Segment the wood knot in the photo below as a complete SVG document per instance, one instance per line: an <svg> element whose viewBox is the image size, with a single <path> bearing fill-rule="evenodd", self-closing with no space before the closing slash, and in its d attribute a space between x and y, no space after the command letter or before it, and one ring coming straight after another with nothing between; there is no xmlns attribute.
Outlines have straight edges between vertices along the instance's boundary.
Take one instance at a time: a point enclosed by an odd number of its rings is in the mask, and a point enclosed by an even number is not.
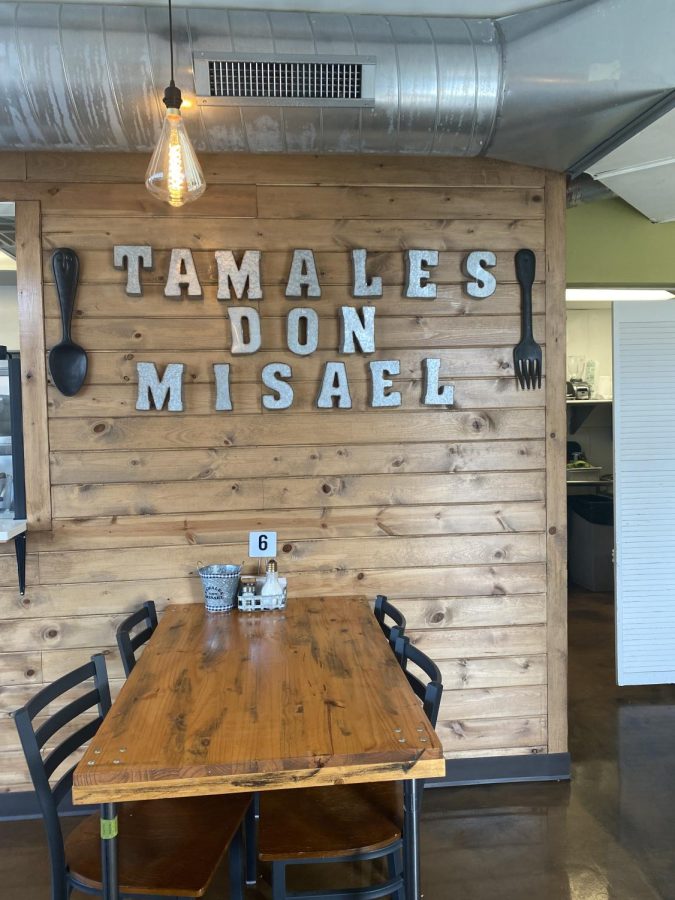
<svg viewBox="0 0 675 900"><path fill-rule="evenodd" d="M356 577L358 578L356 579L360 581L364 580L365 576L366 575L362 572L359 572Z"/></svg>
<svg viewBox="0 0 675 900"><path fill-rule="evenodd" d="M333 490L330 484L324 483L321 488L322 492L326 494L331 494Z"/></svg>
<svg viewBox="0 0 675 900"><path fill-rule="evenodd" d="M106 428L106 427L105 423L97 423L93 428L94 433L99 434L105 432Z"/></svg>
<svg viewBox="0 0 675 900"><path fill-rule="evenodd" d="M284 553L289 553L293 550L293 545L289 543L287 543L283 545L282 549Z"/></svg>

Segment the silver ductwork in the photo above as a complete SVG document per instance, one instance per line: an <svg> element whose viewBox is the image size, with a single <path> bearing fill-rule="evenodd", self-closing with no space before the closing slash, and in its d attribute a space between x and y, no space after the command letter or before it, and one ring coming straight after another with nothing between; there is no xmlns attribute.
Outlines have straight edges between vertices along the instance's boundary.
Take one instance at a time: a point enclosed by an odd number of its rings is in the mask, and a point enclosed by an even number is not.
<svg viewBox="0 0 675 900"><path fill-rule="evenodd" d="M673 11L669 0L569 0L498 20L195 9L175 9L176 81L191 105L183 112L197 149L206 151L388 153L464 156L483 155L564 170L675 89L675 59L670 48L670 29L663 26ZM168 21L163 7L0 2L0 149L98 150L150 151L157 137L163 112L161 94L169 79ZM236 90L228 83L236 75Z"/></svg>

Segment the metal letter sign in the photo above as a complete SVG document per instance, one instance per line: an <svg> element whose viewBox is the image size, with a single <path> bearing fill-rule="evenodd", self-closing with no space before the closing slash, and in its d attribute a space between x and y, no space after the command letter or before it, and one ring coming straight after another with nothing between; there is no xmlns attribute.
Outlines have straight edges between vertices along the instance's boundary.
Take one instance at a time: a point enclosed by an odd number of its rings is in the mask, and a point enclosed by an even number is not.
<svg viewBox="0 0 675 900"><path fill-rule="evenodd" d="M473 251L467 257L464 264L465 274L476 280L467 283L466 288L468 295L477 298L487 298L495 292L496 286L496 280L493 274L483 267L488 266L493 267L496 263L496 255L489 251Z"/></svg>
<svg viewBox="0 0 675 900"><path fill-rule="evenodd" d="M260 280L260 251L248 250L244 252L240 266L237 265L233 252L229 250L218 250L215 254L218 270L218 289L217 300L231 299L230 286L231 282L237 299L243 299L245 293L249 300L259 300L263 298Z"/></svg>
<svg viewBox="0 0 675 900"><path fill-rule="evenodd" d="M151 410L151 399L155 409L161 410L168 396L168 410L172 412L179 412L183 411L182 394L182 380L184 368L183 363L171 363L167 365L162 378L160 380L155 364L147 362L138 362L137 366L138 380L137 410L146 411Z"/></svg>
<svg viewBox="0 0 675 900"><path fill-rule="evenodd" d="M425 267L426 265L437 266L439 255L437 250L408 250L407 255L407 284L405 297L410 298L435 299L437 295L437 286L429 281L431 274Z"/></svg>
<svg viewBox="0 0 675 900"><path fill-rule="evenodd" d="M131 296L142 296L142 287L140 279L140 263L146 269L152 269L153 262L152 247L145 245L140 246L132 245L116 245L113 249L113 264L116 269L123 269L125 261L127 265L127 276L126 293Z"/></svg>
<svg viewBox="0 0 675 900"><path fill-rule="evenodd" d="M362 353L375 353L375 306L362 306L360 318L358 310L354 307L342 306L340 310L340 341L339 352L345 354L351 354L356 352L356 346L357 342Z"/></svg>
<svg viewBox="0 0 675 900"><path fill-rule="evenodd" d="M260 319L257 311L250 307L231 307L227 310L231 328L231 353L235 355L250 354L257 352L261 345L261 338Z"/></svg>
<svg viewBox="0 0 675 900"><path fill-rule="evenodd" d="M218 277L217 300L262 300L261 250L214 250ZM137 364L138 386L136 410L183 411L182 387L185 366L181 363L168 363L161 378L153 362L141 362ZM376 304L368 301L362 306L337 306L332 287L330 307L337 313L339 354L376 354ZM315 308L298 306L289 309L284 319L287 350L299 357L309 357L319 349L321 327L332 333L332 324L321 320ZM370 392L366 401L370 408L399 408L411 392L393 381L402 372L400 359L376 359L368 362ZM230 353L234 356L255 354L261 349L263 321L256 306L228 306ZM402 251L406 266L405 299L437 299L437 286L432 280L431 268L439 264L439 250L429 249ZM294 404L293 371L286 362L272 362L263 366L260 377L262 410L286 410ZM168 298L201 297L202 289L190 248L171 249L164 292ZM497 282L491 269L497 264L496 254L488 250L468 251L462 262L465 294L474 298L486 298L495 293ZM324 361L316 403L319 409L352 409L352 400L346 363L341 361ZM321 284L313 251L309 249L294 249L285 290L285 297L321 297ZM142 294L141 270L153 268L153 248L148 245L113 245L113 266L127 271L126 292L132 297ZM421 403L427 406L454 406L454 384L441 384L440 358L421 359L423 389ZM352 294L359 298L382 298L384 275L368 274L368 250L361 248L351 250ZM215 381L215 411L232 412L231 363L210 363ZM265 321L267 359L273 356L282 337L276 311ZM344 271L338 263L329 264L330 282L345 285ZM313 377L307 365L298 363L303 381ZM415 377L409 362L404 367L408 378ZM321 356L325 359L327 345L324 331ZM442 281L454 281L444 267ZM385 335L386 342L392 343L394 333ZM209 283L213 281L212 268L208 268ZM381 262L371 267L383 271ZM386 271L396 271L388 263ZM356 378L356 369L349 371Z"/></svg>
<svg viewBox="0 0 675 900"><path fill-rule="evenodd" d="M285 293L287 297L303 297L303 288L307 288L307 297L321 297L321 290L318 278L313 252L305 249L295 249L293 253L293 257Z"/></svg>
<svg viewBox="0 0 675 900"><path fill-rule="evenodd" d="M273 410L284 409L291 407L294 394L293 389L283 378L292 378L292 370L289 365L282 363L272 363L265 366L262 371L262 378L263 384L275 392L276 396L264 394L262 398L263 406L267 409Z"/></svg>
<svg viewBox="0 0 675 900"><path fill-rule="evenodd" d="M166 285L164 291L165 297L182 298L182 288L186 286L188 297L202 297L202 289L197 274L191 250L184 249L172 249Z"/></svg>

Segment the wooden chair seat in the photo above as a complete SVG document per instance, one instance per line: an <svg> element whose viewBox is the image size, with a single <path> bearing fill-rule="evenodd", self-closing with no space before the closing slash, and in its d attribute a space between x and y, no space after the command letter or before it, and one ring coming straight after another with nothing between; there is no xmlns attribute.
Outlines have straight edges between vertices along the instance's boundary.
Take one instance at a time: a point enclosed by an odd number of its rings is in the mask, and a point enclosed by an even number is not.
<svg viewBox="0 0 675 900"><path fill-rule="evenodd" d="M120 893L162 895L174 897L200 897L204 895L232 839L240 826L251 798L251 794L236 794L225 797L220 796L143 801L118 805L119 828L118 855ZM95 813L82 821L65 840L66 859L73 878L90 888L101 891L100 817Z"/></svg>
<svg viewBox="0 0 675 900"><path fill-rule="evenodd" d="M400 783L394 782L370 783L264 792L261 797L261 807L259 829L259 858L264 861L350 856L356 853L367 852L388 846L401 837L403 817L403 797Z"/></svg>

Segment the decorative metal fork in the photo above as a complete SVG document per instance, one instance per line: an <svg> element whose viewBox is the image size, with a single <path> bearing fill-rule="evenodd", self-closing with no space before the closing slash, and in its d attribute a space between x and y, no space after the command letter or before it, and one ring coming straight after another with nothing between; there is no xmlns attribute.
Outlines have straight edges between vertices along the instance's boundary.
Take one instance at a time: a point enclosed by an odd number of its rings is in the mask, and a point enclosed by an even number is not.
<svg viewBox="0 0 675 900"><path fill-rule="evenodd" d="M514 362L515 374L522 389L532 389L541 388L542 370L542 353L541 346L534 340L532 320L532 286L534 281L536 261L534 252L529 249L520 249L515 256L515 266L516 276L521 287L522 309L522 322L521 339L514 350Z"/></svg>

